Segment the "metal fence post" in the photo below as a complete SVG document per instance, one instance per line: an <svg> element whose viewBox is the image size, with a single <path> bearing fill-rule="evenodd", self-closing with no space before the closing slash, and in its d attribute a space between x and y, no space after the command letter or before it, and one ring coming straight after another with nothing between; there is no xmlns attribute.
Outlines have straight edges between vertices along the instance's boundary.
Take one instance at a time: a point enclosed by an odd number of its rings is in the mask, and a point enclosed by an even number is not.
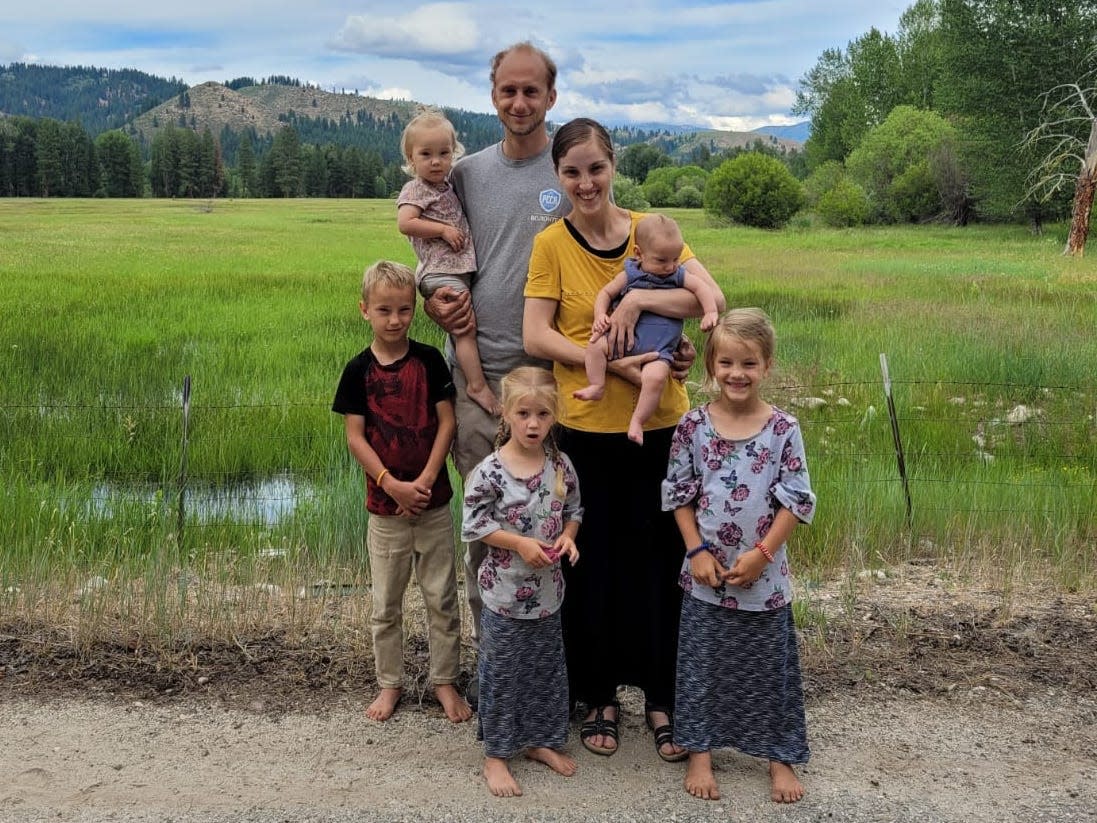
<svg viewBox="0 0 1097 823"><path fill-rule="evenodd" d="M906 517L908 529L913 530L913 519L912 502L905 463L905 459L893 397L890 377L886 355L881 352L880 357L880 364L884 382L884 388L897 462L906 500Z"/></svg>
<svg viewBox="0 0 1097 823"><path fill-rule="evenodd" d="M179 490L178 501L177 539L179 547L183 547L184 537L185 513L185 497L187 478L187 473L189 414L189 409L191 385L191 375L186 375L183 382L182 403L182 432L181 459L178 483Z"/></svg>

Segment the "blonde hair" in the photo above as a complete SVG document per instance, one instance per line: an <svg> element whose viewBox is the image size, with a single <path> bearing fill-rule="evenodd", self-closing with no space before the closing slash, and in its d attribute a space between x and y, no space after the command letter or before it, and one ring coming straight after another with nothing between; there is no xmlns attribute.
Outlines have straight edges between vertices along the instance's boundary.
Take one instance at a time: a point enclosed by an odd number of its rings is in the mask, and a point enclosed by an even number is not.
<svg viewBox="0 0 1097 823"><path fill-rule="evenodd" d="M405 288L415 292L415 274L408 266L397 262L386 260L379 260L368 267L364 272L361 291L362 300L368 305L371 290L378 285L385 285L395 288Z"/></svg>
<svg viewBox="0 0 1097 823"><path fill-rule="evenodd" d="M637 224L635 231L635 244L646 253L650 244L658 238L666 240L668 245L672 242L678 244L679 248L684 247L684 241L678 224L671 218L663 214L653 213L642 218Z"/></svg>
<svg viewBox="0 0 1097 823"><path fill-rule="evenodd" d="M714 378L717 352L721 345L733 339L757 344L767 365L771 364L775 355L776 339L774 328L768 316L760 308L750 307L730 310L720 317L716 325L709 334L704 345L703 360L706 372L705 388L711 392L719 391Z"/></svg>
<svg viewBox="0 0 1097 823"><path fill-rule="evenodd" d="M405 162L401 167L404 172L410 176L414 176L414 167L412 162L413 142L415 132L435 128L441 128L448 132L453 150L453 161L463 156L465 149L458 139L455 127L440 111L433 109L426 109L415 116L406 124L401 137L401 148Z"/></svg>
<svg viewBox="0 0 1097 823"><path fill-rule="evenodd" d="M501 403L503 411L494 445L497 450L511 438L511 430L506 418L520 401L529 398L549 409L555 418L559 416L559 394L557 384L551 372L543 368L534 366L523 366L514 369L501 379ZM564 479L564 463L555 439L554 430L550 430L544 441L546 449L552 461L556 476L554 492L560 498L566 497L566 485Z"/></svg>

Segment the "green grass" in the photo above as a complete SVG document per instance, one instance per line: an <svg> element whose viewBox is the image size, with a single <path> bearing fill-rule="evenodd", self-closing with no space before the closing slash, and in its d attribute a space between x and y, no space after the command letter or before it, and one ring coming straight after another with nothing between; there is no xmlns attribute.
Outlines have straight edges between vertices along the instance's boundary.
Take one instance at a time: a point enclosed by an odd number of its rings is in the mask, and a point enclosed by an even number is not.
<svg viewBox="0 0 1097 823"><path fill-rule="evenodd" d="M0 611L37 601L61 581L79 586L90 576L143 582L142 595L125 598L129 611L197 608L192 599L175 597L180 569L197 569L232 586L361 574L364 525L360 472L345 451L341 420L328 410L341 367L369 341L356 306L363 267L381 257L415 262L389 201L140 201L0 200L0 370ZM1062 257L1059 234L1037 237L1018 227L915 227L769 232L719 225L698 211L673 211L692 247L725 288L731 305L759 305L771 313L778 331L778 365L770 398L796 412L803 422L812 477L821 501L817 521L794 537L799 568L814 577L830 574L850 563L890 563L919 552L992 569L1021 557L1067 586L1093 584L1097 443L1097 265ZM196 510L195 500L210 490L275 477L288 476L308 492L284 518L269 524L257 513L218 518ZM888 357L915 507L909 527L880 377L879 353ZM192 499L179 529L179 481L183 462L181 393L185 375L192 377L186 468ZM412 336L437 345L442 339L430 320L419 316ZM1038 409L1038 416L1020 426L1005 420L1018 403ZM817 410L790 405L808 395L829 401Z"/></svg>

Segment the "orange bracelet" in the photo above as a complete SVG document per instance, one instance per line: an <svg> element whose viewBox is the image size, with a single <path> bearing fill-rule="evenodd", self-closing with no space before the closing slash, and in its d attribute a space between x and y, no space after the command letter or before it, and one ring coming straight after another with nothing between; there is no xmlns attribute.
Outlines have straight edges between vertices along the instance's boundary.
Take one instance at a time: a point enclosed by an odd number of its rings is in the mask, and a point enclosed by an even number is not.
<svg viewBox="0 0 1097 823"><path fill-rule="evenodd" d="M385 475L390 473L388 469L386 468L380 471L375 479L375 483L379 489L382 488L382 480Z"/></svg>
<svg viewBox="0 0 1097 823"><path fill-rule="evenodd" d="M766 547L762 541L755 542L754 548L758 549L771 564L774 560L774 556L768 547Z"/></svg>

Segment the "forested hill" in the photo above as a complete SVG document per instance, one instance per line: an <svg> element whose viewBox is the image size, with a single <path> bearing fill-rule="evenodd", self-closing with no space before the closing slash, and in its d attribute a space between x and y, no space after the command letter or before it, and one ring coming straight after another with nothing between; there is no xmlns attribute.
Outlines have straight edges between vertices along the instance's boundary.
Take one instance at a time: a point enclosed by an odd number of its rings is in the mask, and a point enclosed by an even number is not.
<svg viewBox="0 0 1097 823"><path fill-rule="evenodd" d="M260 80L244 77L222 83L210 82L191 87L175 79L167 80L132 69L116 70L87 67L55 67L15 63L0 67L0 116L23 116L77 123L93 138L110 129L124 129L147 152L159 132L168 127L184 128L201 135L207 128L218 142L226 162L233 163L241 140L247 137L260 155L271 145L275 136L285 125L292 125L301 143L317 146L332 145L377 152L385 164L402 162L399 139L404 126L420 107L419 103L371 98L350 90L328 91L287 76L274 76ZM769 147L782 151L800 147L798 142L758 133L701 131L661 128L618 127L611 130L614 141L619 147L645 141L660 146L670 157L689 159L699 151L712 153L748 146L761 138ZM476 151L498 140L502 134L496 114L445 108L468 152Z"/></svg>
<svg viewBox="0 0 1097 823"><path fill-rule="evenodd" d="M371 98L350 92L330 92L294 82L263 83L237 87L233 84L204 83L181 92L135 119L132 130L147 144L163 129L169 126L189 128L200 133L207 128L218 137L229 155L233 153L233 144L242 134L248 134L260 145L269 140L284 126L292 125L303 143L318 145L334 144L378 151L386 163L400 160L399 138L404 126L420 107L418 103ZM467 150L474 151L500 139L500 125L495 115L446 109L446 114L453 122Z"/></svg>
<svg viewBox="0 0 1097 823"><path fill-rule="evenodd" d="M176 79L169 80L131 69L114 70L89 67L63 67L14 63L0 67L0 114L79 122L89 134L96 135L106 130L123 127L132 119L185 89L187 85Z"/></svg>

